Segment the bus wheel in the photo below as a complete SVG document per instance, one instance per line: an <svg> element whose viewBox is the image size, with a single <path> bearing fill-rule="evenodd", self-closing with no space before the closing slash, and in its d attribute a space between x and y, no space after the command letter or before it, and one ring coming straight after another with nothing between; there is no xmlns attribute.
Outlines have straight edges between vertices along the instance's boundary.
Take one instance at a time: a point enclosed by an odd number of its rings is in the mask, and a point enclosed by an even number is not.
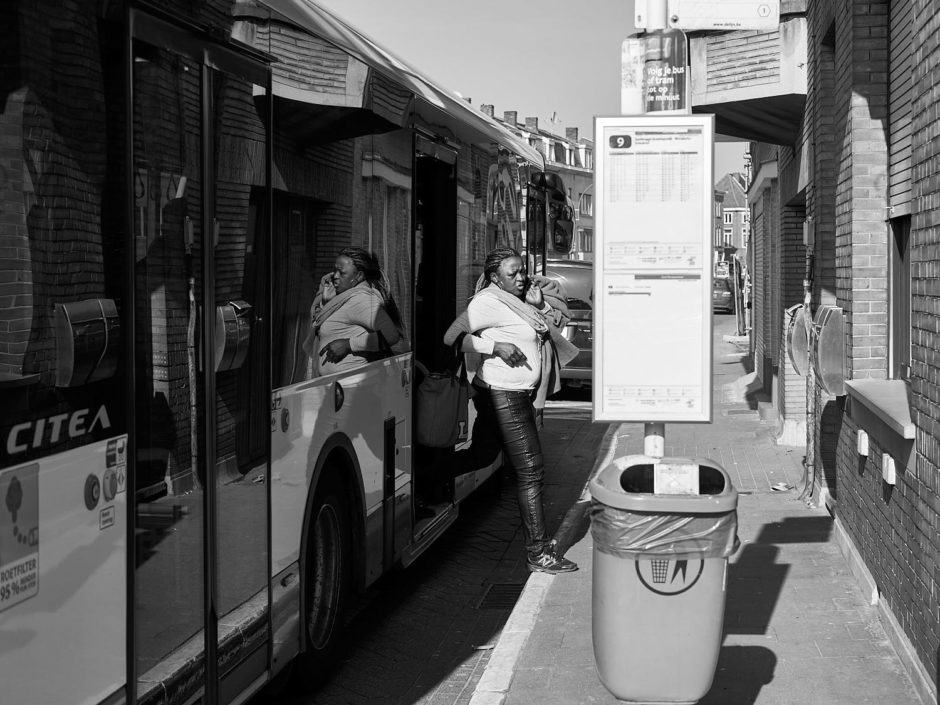
<svg viewBox="0 0 940 705"><path fill-rule="evenodd" d="M308 691L319 688L331 673L341 650L344 621L351 576L351 547L348 502L339 483L329 482L318 491L314 506L306 557L304 594L305 608L306 650L300 657L294 672L301 688Z"/></svg>

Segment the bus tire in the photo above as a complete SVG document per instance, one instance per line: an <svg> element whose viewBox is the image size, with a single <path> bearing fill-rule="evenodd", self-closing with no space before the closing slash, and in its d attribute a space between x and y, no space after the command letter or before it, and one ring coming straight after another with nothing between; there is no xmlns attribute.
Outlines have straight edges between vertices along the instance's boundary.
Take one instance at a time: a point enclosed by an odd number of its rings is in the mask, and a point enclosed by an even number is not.
<svg viewBox="0 0 940 705"><path fill-rule="evenodd" d="M293 672L296 684L303 690L308 692L319 688L332 673L343 646L344 624L350 592L352 569L352 547L350 523L349 501L341 483L328 476L317 492L311 515L304 574L304 622L306 648L294 665Z"/></svg>

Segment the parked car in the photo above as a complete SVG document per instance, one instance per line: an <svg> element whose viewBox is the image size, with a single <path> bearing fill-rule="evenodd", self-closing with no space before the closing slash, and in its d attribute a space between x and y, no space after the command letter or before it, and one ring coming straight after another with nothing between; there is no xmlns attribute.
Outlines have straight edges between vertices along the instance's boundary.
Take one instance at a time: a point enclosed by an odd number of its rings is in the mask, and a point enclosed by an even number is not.
<svg viewBox="0 0 940 705"><path fill-rule="evenodd" d="M591 384L592 378L593 310L593 262L574 260L548 260L547 265L547 276L557 281L565 288L568 306L571 317L564 331L565 337L579 349L579 355L561 370L563 385L575 388Z"/></svg>
<svg viewBox="0 0 940 705"><path fill-rule="evenodd" d="M732 279L716 277L713 279L712 296L712 308L714 312L735 313L735 304L733 284Z"/></svg>

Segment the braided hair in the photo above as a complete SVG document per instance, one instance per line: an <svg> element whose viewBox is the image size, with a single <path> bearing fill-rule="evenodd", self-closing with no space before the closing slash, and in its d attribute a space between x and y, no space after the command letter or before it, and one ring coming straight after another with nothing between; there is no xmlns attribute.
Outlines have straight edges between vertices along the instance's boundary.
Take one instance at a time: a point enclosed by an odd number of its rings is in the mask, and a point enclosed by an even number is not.
<svg viewBox="0 0 940 705"><path fill-rule="evenodd" d="M376 254L362 248L350 246L342 249L338 255L348 257L357 270L363 274L363 280L372 288L378 291L383 300L385 310L391 320L399 329L404 329L400 312L390 290L389 280L380 266Z"/></svg>
<svg viewBox="0 0 940 705"><path fill-rule="evenodd" d="M490 275L498 272L500 266L504 260L513 257L521 257L521 254L513 248L509 247L499 247L487 253L485 260L483 272L477 281L474 292L478 292L489 285L491 281Z"/></svg>

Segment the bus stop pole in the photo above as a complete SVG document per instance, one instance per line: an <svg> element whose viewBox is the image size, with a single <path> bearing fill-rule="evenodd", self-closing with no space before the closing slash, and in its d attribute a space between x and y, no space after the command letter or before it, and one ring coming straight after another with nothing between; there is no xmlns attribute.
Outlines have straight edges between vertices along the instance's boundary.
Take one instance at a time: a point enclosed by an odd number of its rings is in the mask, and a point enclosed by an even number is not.
<svg viewBox="0 0 940 705"><path fill-rule="evenodd" d="M665 424L661 422L644 422L644 454L649 457L660 458L664 457L665 449Z"/></svg>
<svg viewBox="0 0 940 705"><path fill-rule="evenodd" d="M665 424L661 422L645 422L644 427L644 454L649 457L658 458L664 457L665 451ZM647 32L667 29L667 0L648 0L648 21ZM644 106L647 87L644 84Z"/></svg>

